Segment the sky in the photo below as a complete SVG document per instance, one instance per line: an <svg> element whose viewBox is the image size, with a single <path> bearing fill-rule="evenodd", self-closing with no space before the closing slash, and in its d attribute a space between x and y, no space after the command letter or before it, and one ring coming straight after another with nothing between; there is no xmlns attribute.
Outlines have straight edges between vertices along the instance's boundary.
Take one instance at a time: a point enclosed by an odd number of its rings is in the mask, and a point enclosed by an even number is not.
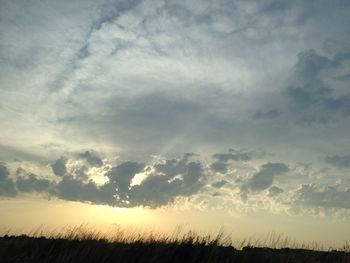
<svg viewBox="0 0 350 263"><path fill-rule="evenodd" d="M216 231L223 226L237 236L244 237L275 231L301 241L316 241L343 244L350 235L350 26L350 2L346 0L277 1L207 0L143 0L63 1L43 0L0 0L0 198L1 230L27 231L41 225L54 228L83 223L99 226L115 225L158 228L162 231L171 231L177 224L205 231Z"/></svg>

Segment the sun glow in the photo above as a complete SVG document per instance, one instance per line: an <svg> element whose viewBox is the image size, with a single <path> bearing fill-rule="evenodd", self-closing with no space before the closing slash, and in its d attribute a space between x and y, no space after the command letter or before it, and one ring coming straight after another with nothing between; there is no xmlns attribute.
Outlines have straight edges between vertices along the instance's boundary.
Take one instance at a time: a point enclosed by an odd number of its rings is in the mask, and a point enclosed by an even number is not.
<svg viewBox="0 0 350 263"><path fill-rule="evenodd" d="M135 175L132 179L130 185L130 187L137 185L140 185L142 182L143 181L149 176L149 171L144 171L146 172L143 172L135 174Z"/></svg>

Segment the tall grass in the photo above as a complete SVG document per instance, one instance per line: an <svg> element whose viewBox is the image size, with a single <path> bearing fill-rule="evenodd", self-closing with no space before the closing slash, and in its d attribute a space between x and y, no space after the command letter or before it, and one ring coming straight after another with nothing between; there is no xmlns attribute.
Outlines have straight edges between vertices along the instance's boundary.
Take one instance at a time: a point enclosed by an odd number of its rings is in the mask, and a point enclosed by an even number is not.
<svg viewBox="0 0 350 263"><path fill-rule="evenodd" d="M86 225L79 225L57 230L48 230L42 225L27 235L17 236L11 236L11 231L7 231L6 235L0 238L0 263L13 262L82 262L86 263L95 262L160 262L164 263L169 262L193 263L198 262L238 262L311 262L336 262L343 263L350 262L349 241L337 251L319 251L326 250L320 243L302 244L291 240L287 237L272 232L266 236L258 238L250 238L234 242L231 233L225 233L223 228L215 235L203 234L193 231L187 231L179 226L169 235L155 232L128 230L117 226L106 232L100 231Z"/></svg>
<svg viewBox="0 0 350 263"><path fill-rule="evenodd" d="M173 232L169 234L159 232L128 228L124 228L118 225L115 225L105 231L99 230L86 224L82 224L75 226L67 226L63 228L54 230L47 228L43 225L38 226L36 229L24 234L30 237L42 237L60 239L85 241L83 240L102 240L108 243L120 243L131 244L136 242L145 244L152 243L192 244L197 245L213 246L234 247L237 249L241 249L245 247L255 247L277 249L286 248L325 251L336 250L346 252L350 252L350 239L344 242L342 246L334 248L316 241L310 242L302 242L294 240L285 235L270 231L267 235L253 236L239 240L234 238L232 232L226 232L224 228L221 228L216 235L198 232L191 230L187 230L181 225L176 226ZM0 234L9 236L15 235L10 229Z"/></svg>

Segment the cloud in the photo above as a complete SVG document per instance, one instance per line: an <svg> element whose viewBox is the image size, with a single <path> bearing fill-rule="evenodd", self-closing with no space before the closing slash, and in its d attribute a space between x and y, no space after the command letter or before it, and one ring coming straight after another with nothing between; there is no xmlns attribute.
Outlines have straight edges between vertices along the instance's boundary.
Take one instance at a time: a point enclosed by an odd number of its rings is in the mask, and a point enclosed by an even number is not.
<svg viewBox="0 0 350 263"><path fill-rule="evenodd" d="M279 175L285 173L289 171L289 169L287 165L282 163L266 163L260 167L260 171L253 175L248 182L248 186L252 191L256 191L258 192L264 190L268 188L272 185L274 178Z"/></svg>
<svg viewBox="0 0 350 263"><path fill-rule="evenodd" d="M334 155L332 156L327 156L325 159L326 162L334 166L341 168L350 168L350 155L343 155L345 156L338 155Z"/></svg>
<svg viewBox="0 0 350 263"><path fill-rule="evenodd" d="M315 50L311 49L299 53L298 56L298 61L295 66L295 70L298 76L298 77L302 78L302 80L306 82L312 80L313 80L318 77L322 71L332 66L332 61L325 56L318 55Z"/></svg>
<svg viewBox="0 0 350 263"><path fill-rule="evenodd" d="M217 153L212 156L216 161L212 163L210 167L211 167L212 171L216 172L225 173L227 172L227 168L229 165L229 161L241 161L246 162L252 159L253 155L253 152L249 152L245 150L241 150L229 149L228 153Z"/></svg>
<svg viewBox="0 0 350 263"><path fill-rule="evenodd" d="M37 175L30 173L25 176L21 176L16 179L16 185L18 189L21 192L28 193L39 192L37 193L43 192L47 192L54 184L49 180L40 178L39 179Z"/></svg>
<svg viewBox="0 0 350 263"><path fill-rule="evenodd" d="M211 169L215 172L226 173L227 171L227 167L229 165L225 162L215 161L217 162L212 163L211 165Z"/></svg>
<svg viewBox="0 0 350 263"><path fill-rule="evenodd" d="M91 180L85 182L68 174L64 175L59 183L50 189L50 193L62 199L98 203L106 203L113 206L126 207L141 206L156 207L166 205L174 202L175 198L179 196L190 196L198 192L204 186L206 179L206 175L201 163L192 160L194 154L186 154L180 159L171 159L157 162L152 165L146 166L142 163L128 161L112 167L106 174L108 181L103 185L97 186L95 182ZM143 174L143 179L136 184L131 184L136 175L141 173Z"/></svg>
<svg viewBox="0 0 350 263"><path fill-rule="evenodd" d="M336 209L350 209L350 189L343 191L339 190L335 187L329 186L323 188L319 188L314 185L311 184L307 185L303 185L297 190L295 198L295 204L310 208Z"/></svg>
<svg viewBox="0 0 350 263"><path fill-rule="evenodd" d="M63 176L61 181L49 192L62 199L96 203L105 203L113 206L126 207L142 206L157 207L169 204L173 202L177 196L189 196L197 192L204 184L204 172L200 163L189 161L187 155L179 160L174 159L165 161L146 168L144 164L128 161L113 167L106 175L110 180L102 186L97 186L91 179L87 184L68 175ZM132 180L137 174L142 172L147 173L147 177L142 180L138 185L131 185Z"/></svg>
<svg viewBox="0 0 350 263"><path fill-rule="evenodd" d="M107 175L110 181L103 186L98 190L104 195L110 193L110 202L115 206L124 206L128 207L139 206L157 207L172 203L177 196L190 196L198 191L204 185L205 179L204 171L200 163L189 160L187 154L181 159L173 159L158 163L146 168L144 164L133 162L125 162L117 166L113 167ZM140 183L132 186L131 182L135 175L141 172L148 174ZM109 192L104 189L114 189L114 192Z"/></svg>
<svg viewBox="0 0 350 263"><path fill-rule="evenodd" d="M332 56L326 54L322 55L314 49L308 49L298 53L297 60L293 70L290 74L290 78L285 80L285 88L282 93L271 94L267 101L267 105L260 109L256 110L253 116L256 119L262 119L273 120L277 123L282 123L286 121L304 125L321 124L326 124L330 122L335 122L350 116L350 94L346 88L349 84L347 79L341 76L346 76L347 66L350 60L349 51L345 50L339 51Z"/></svg>
<svg viewBox="0 0 350 263"><path fill-rule="evenodd" d="M9 170L8 169L5 165L6 164L0 163L0 180L2 180L7 179L10 174Z"/></svg>
<svg viewBox="0 0 350 263"><path fill-rule="evenodd" d="M215 182L211 185L215 188L219 188L218 189L222 187L226 184L229 183L225 180L222 180Z"/></svg>
<svg viewBox="0 0 350 263"><path fill-rule="evenodd" d="M113 1L105 3L98 7L99 11L99 16L92 21L88 21L91 23L90 28L86 31L82 41L79 47L74 52L73 56L67 64L65 68L56 78L51 85L51 92L56 92L65 87L74 73L80 70L82 62L90 56L90 51L94 34L100 30L104 25L113 23L119 16L125 14L130 10L136 7L142 0L120 0L118 1Z"/></svg>
<svg viewBox="0 0 350 263"><path fill-rule="evenodd" d="M151 132L157 134L160 132L172 135L175 131L179 131L182 127L190 124L190 122L202 115L204 110L201 104L185 97L165 92L152 92L133 99L127 102L123 109L115 113L117 118L125 125L130 126L142 126L145 132Z"/></svg>
<svg viewBox="0 0 350 263"><path fill-rule="evenodd" d="M269 188L269 196L274 197L272 196L276 196L284 192L284 190L283 189L276 186L273 186Z"/></svg>
<svg viewBox="0 0 350 263"><path fill-rule="evenodd" d="M300 41L312 31L304 20L318 21L319 17L310 17L307 13L312 11L314 16L322 13L325 3L313 11L308 4L271 2L247 4L243 1L231 1L212 4L205 1L195 2L181 1L175 4L164 1L123 1L89 2L82 9L79 0L71 10L71 2L26 5L31 11L21 14L18 3L7 3L9 14L5 16L3 23L7 26L2 29L10 41L4 47L5 58L13 58L12 76L32 76L27 78L8 78L9 74L4 74L10 92L2 93L7 103L15 105L13 112L1 112L8 119L3 140L15 142L34 140L36 145L42 145L43 141L61 142L58 155L73 152L83 144L104 148L122 149L131 157L133 151L158 155L168 142L176 146L168 148L177 152L192 151L203 145L220 146L235 142L257 145L255 141L270 143L265 137L275 143L275 134L288 134L284 128L276 127L289 111L274 105L255 111L266 95L279 90L283 81L285 86L303 87L302 83L288 85L286 76L296 54L313 46ZM326 55L313 54L305 51L296 70L301 77L307 78L304 72L321 79L323 73L344 63L345 55L340 59ZM34 36L11 33L14 26L11 19L12 15L19 18L16 23ZM45 101L36 120L45 125L32 125L33 115L40 96ZM53 94L46 94L47 88L56 78L58 85ZM50 72L41 84L43 69L39 65L46 65ZM225 164L212 165L219 172L225 172ZM346 104L348 99L329 101L329 104ZM266 119L275 125L264 127L260 119ZM58 24L53 21L61 21L59 14L66 14L65 23ZM3 72L7 72L8 60L4 59ZM28 114L23 114L23 104L28 105ZM31 59L38 51L40 59L36 60ZM17 113L23 118L12 122ZM320 66L311 68L309 60ZM79 133L80 143L72 138ZM24 66L22 60L30 61L29 66ZM55 134L48 139L43 134ZM333 99L341 97L333 92ZM301 114L293 114L292 121ZM35 126L37 130L25 129ZM38 44L38 39L46 41ZM275 101L273 96L268 102ZM341 77L344 72L338 72Z"/></svg>
<svg viewBox="0 0 350 263"><path fill-rule="evenodd" d="M86 160L92 167L100 167L104 164L103 163L102 159L93 153L89 151L85 151L84 153L79 154L79 157Z"/></svg>
<svg viewBox="0 0 350 263"><path fill-rule="evenodd" d="M66 162L67 164L67 159L65 157L61 157L58 159L52 164L51 165L53 171L56 176L63 176L67 173Z"/></svg>
<svg viewBox="0 0 350 263"><path fill-rule="evenodd" d="M105 176L108 180L105 184L99 185L89 177L82 178L71 173L74 169L65 170L59 181L44 179L32 173L28 173L22 168L17 169L16 185L18 190L23 193L35 193L46 194L57 197L64 200L78 201L122 207L146 206L153 208L170 204L179 196L188 197L198 192L206 184L206 174L200 162L192 160L195 154L186 154L180 159L173 159L158 161L151 165L146 166L142 163L127 161L110 168L106 167L100 169L107 169ZM5 166L0 166L1 176L1 188L6 187L7 192L2 191L1 195L10 195L8 186L10 182L15 190L15 184L7 177L9 173ZM74 163L74 160L60 158L57 162L61 165L68 163ZM134 178L142 173L144 178L136 183L132 183ZM80 164L87 169L83 164Z"/></svg>
<svg viewBox="0 0 350 263"><path fill-rule="evenodd" d="M72 155L72 159L66 159L67 171L63 176L48 178L43 178L20 167L16 170L16 176L13 181L10 177L10 173L5 164L0 164L0 194L4 197L13 197L19 194L36 194L59 198L59 199L120 207L134 207L141 206L155 208L173 204L177 198L182 197L194 199L200 195L203 201L213 195L223 199L224 207L233 205L245 207L244 201L252 201L264 198L288 206L292 209L297 208L347 209L347 203L350 190L346 188L346 184L342 186L344 190L331 186L320 188L313 185L305 185L296 189L296 179L286 176L278 180L278 186L274 185L275 179L289 171L289 167L286 163L270 162L261 165L257 171L250 173L252 167L248 168L236 167L233 178L224 173L220 175L214 173L210 163L207 164L200 160L198 155L192 154L185 154L181 159L158 159L154 162L147 164L131 161L127 161L111 166L107 161L100 167L86 166L79 155ZM94 176L90 177L96 170L103 171L98 175L105 179L105 183L97 183ZM225 197L225 195L242 197L239 204ZM76 171L83 167L86 177L77 176ZM229 150L231 154L235 153L239 155L242 151ZM220 156L222 161L229 160L233 158L224 157ZM309 180L304 176L301 180ZM214 192L208 193L208 188ZM228 183L231 187L225 187ZM256 206L261 206L257 202Z"/></svg>
<svg viewBox="0 0 350 263"><path fill-rule="evenodd" d="M227 162L232 160L237 161L247 161L251 160L252 156L252 153L244 150L241 150L229 149L229 153L217 153L212 156L220 162Z"/></svg>
<svg viewBox="0 0 350 263"><path fill-rule="evenodd" d="M135 176L136 174L142 172L145 166L146 165L135 162L131 162L129 161L121 164L112 168L106 175L109 179L109 184L112 184L116 189L116 193L118 193L120 199L125 200L125 199L130 192L130 185L132 180Z"/></svg>
<svg viewBox="0 0 350 263"><path fill-rule="evenodd" d="M102 196L102 193L94 182L90 181L87 183L83 183L82 181L74 179L74 178L68 175L64 175L62 179L54 188L50 189L49 193L61 199L66 200L74 201L87 202L95 203L99 204ZM112 198L112 194L110 197Z"/></svg>
<svg viewBox="0 0 350 263"><path fill-rule="evenodd" d="M4 37L0 53L1 141L12 145L0 146L0 157L10 165L9 161L19 157L24 162L39 162L45 166L49 161L55 178L49 183L39 176L44 173L30 170L34 174L19 174L17 180L1 171L2 189L16 189L16 183L19 192L48 193L63 199L122 206L145 205L155 207L173 202L177 197L197 195L207 184L209 189L217 187L217 192L229 190L222 186L224 177L236 191L244 183L247 191L259 197L267 192L272 196L280 191L274 185L278 175L270 168L262 166L253 172L249 162L253 163L258 148L278 156L280 162L314 162L318 156L334 152L346 152L349 126L349 35L349 4L346 0L322 1L316 5L313 1L194 1L108 1L58 1L21 3L17 1L3 1L0 30ZM215 153L209 163L199 162L191 158L170 159L180 152L200 152L203 157ZM300 176L278 179L278 186L285 191L277 197L287 195L289 186L299 185ZM339 167L347 167L346 156L327 156L326 162ZM239 148L246 147L253 151L235 150L221 153L216 150L229 145ZM110 165L107 160L114 158L116 151L121 160L139 160ZM165 156L169 159L153 163L146 161L150 155ZM90 180L100 176L104 184ZM315 179L307 176L310 171L305 171L305 181ZM96 149L80 152L82 145L86 149ZM331 179L322 179L322 183L327 184ZM52 156L64 156L55 161Z"/></svg>
<svg viewBox="0 0 350 263"><path fill-rule="evenodd" d="M69 166L67 170L69 171L66 173L72 176L77 179L81 180L88 179L89 176L88 176L87 172L89 171L89 167L83 164L78 161L73 161L73 162L70 160Z"/></svg>
<svg viewBox="0 0 350 263"><path fill-rule="evenodd" d="M206 179L206 175L200 162L198 162L187 160L186 154L185 157L179 160L167 160L163 163L154 165L154 171L139 185L131 187L129 195L129 200L130 204L139 205L143 205L151 207L155 207L165 205L171 203L179 196L190 196L196 193L204 186Z"/></svg>
<svg viewBox="0 0 350 263"><path fill-rule="evenodd" d="M17 191L15 187L15 185L12 179L5 179L0 181L0 195L2 196L9 197L13 197L17 195Z"/></svg>
<svg viewBox="0 0 350 263"><path fill-rule="evenodd" d="M141 0L121 0L119 1L110 1L108 5L108 3L102 6L101 11L100 17L93 24L93 28L94 30L98 30L104 25L102 24L112 23L121 15L123 15L134 8L142 2Z"/></svg>
<svg viewBox="0 0 350 263"><path fill-rule="evenodd" d="M280 116L281 115L280 111L276 109L272 109L264 111L260 109L256 111L253 117L256 119L274 119Z"/></svg>
<svg viewBox="0 0 350 263"><path fill-rule="evenodd" d="M10 173L8 169L5 164L1 163L0 164L0 196L11 197L13 197L17 195L17 191L15 187L15 185L12 179L10 178L9 177Z"/></svg>
<svg viewBox="0 0 350 263"><path fill-rule="evenodd" d="M289 86L286 90L286 94L290 104L290 106L296 113L301 115L298 121L309 123L317 122L322 123L334 120L335 116L341 116L346 117L350 115L350 94L346 93L341 95L335 95L336 90L327 83L327 76L343 66L344 61L350 60L346 54L340 54L332 60L327 57L317 54L315 50L308 50L298 54L298 61L295 66L296 80L297 84Z"/></svg>
<svg viewBox="0 0 350 263"><path fill-rule="evenodd" d="M158 151L162 151L167 145L178 139L178 143L173 143L175 147L179 147L200 141L203 134L207 133L207 129L200 130L202 121L212 118L206 111L202 103L194 100L181 91L177 92L167 90L163 91L145 91L140 94L128 95L113 95L100 102L102 105L87 109L82 112L78 108L73 117L60 119L60 126L69 126L85 138L93 135L101 141L109 141L108 144L118 148L124 148L129 152L134 151L137 147L139 153L146 150L152 154ZM197 139L189 141L195 133L198 135ZM185 152L182 148L178 151ZM99 107L101 111L95 111Z"/></svg>

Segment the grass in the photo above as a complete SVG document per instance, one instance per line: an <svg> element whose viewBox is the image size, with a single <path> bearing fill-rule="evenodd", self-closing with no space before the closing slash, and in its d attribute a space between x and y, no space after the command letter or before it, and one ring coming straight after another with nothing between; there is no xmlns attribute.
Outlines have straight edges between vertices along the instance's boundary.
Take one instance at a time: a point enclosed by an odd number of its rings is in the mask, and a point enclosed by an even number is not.
<svg viewBox="0 0 350 263"><path fill-rule="evenodd" d="M221 231L215 236L203 235L190 231L184 233L180 227L175 230L172 235L165 235L152 232L132 232L116 227L113 232L105 233L83 226L68 227L63 230L49 233L41 227L27 235L12 236L9 232L0 239L0 262L82 262L86 263L95 262L176 262L214 262L306 262L350 262L350 254L349 243L345 243L340 250L320 251L325 249L318 244L300 245L291 241L286 237L272 233L264 239L248 239L234 244L227 234Z"/></svg>

